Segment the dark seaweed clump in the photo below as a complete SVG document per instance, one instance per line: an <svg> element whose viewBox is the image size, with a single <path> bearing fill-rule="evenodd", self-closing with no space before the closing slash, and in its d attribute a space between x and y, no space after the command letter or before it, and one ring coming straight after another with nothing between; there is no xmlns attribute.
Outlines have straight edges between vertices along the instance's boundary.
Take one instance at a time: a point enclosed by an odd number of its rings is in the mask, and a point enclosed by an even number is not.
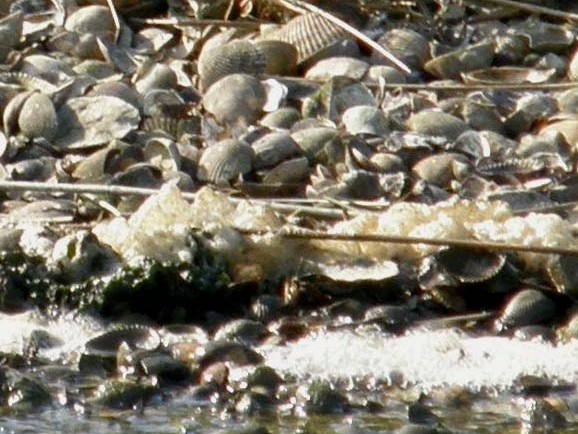
<svg viewBox="0 0 578 434"><path fill-rule="evenodd" d="M204 319L204 311L213 310L226 312L235 308L234 291L229 290L230 279L224 262L210 250L201 237L196 236L197 252L192 263L162 263L149 259L143 259L137 266L125 265L118 268L112 276L93 278L70 284L62 283L57 275L48 268L45 259L39 256L30 256L20 252L0 252L0 310L8 312L18 312L34 306L48 313L64 309L96 312L105 317L114 318L129 314L145 315L160 324Z"/></svg>

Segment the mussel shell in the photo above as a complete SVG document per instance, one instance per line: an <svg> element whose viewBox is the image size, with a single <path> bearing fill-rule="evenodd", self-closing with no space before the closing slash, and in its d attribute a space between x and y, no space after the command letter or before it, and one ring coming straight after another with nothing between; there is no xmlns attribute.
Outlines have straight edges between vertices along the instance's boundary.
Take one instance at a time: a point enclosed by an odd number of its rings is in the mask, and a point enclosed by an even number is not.
<svg viewBox="0 0 578 434"><path fill-rule="evenodd" d="M305 13L292 19L283 26L278 32L268 38L275 39L290 43L297 49L298 57L298 63L301 63L327 47L344 38L346 34L344 30L332 23L316 14L310 13Z"/></svg>
<svg viewBox="0 0 578 434"><path fill-rule="evenodd" d="M245 40L237 40L209 50L203 50L199 56L198 67L201 84L204 89L208 89L211 85L227 75L241 73L252 75L259 75L263 73L267 64L267 60L264 52L253 43Z"/></svg>
<svg viewBox="0 0 578 434"><path fill-rule="evenodd" d="M116 357L117 352L122 343L126 343L130 349L137 350L154 350L158 348L161 342L159 334L152 328L141 326L125 326L113 329L91 339L85 343L85 353L93 355L97 355L107 357Z"/></svg>

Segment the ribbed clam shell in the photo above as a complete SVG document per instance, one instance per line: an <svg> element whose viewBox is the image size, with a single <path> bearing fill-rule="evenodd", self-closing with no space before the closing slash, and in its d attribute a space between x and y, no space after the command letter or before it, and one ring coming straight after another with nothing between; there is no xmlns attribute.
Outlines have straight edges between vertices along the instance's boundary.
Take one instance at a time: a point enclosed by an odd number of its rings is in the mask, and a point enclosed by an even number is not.
<svg viewBox="0 0 578 434"><path fill-rule="evenodd" d="M527 174L539 171L544 169L544 163L541 159L529 158L512 158L502 161L496 161L489 158L479 159L476 169L480 174L487 175L506 175Z"/></svg>
<svg viewBox="0 0 578 434"><path fill-rule="evenodd" d="M438 253L435 256L439 266L441 267L454 278L463 283L473 283L485 281L495 276L502 268L505 263L505 256L488 251L480 250L465 249L464 248L449 248Z"/></svg>
<svg viewBox="0 0 578 434"><path fill-rule="evenodd" d="M209 88L211 85L227 75L238 73L244 73L252 75L258 75L264 72L267 63L265 53L250 42L243 40L237 40L209 50L203 50L199 58L198 65L199 74L201 81L201 86L205 89Z"/></svg>
<svg viewBox="0 0 578 434"><path fill-rule="evenodd" d="M554 316L556 309L554 302L540 291L532 289L526 289L519 292L508 301L500 318L500 322L507 327L515 327L538 324L550 319Z"/></svg>
<svg viewBox="0 0 578 434"><path fill-rule="evenodd" d="M160 131L166 133L172 137L178 139L184 134L200 134L201 130L201 122L199 117L194 116L186 119L182 119L169 117L151 117L147 118L143 121L142 128L144 131L151 132Z"/></svg>
<svg viewBox="0 0 578 434"><path fill-rule="evenodd" d="M247 144L241 141L233 139L227 139L210 146L204 150L199 162L198 173L199 180L208 181L220 185L226 185L235 179L240 175L251 171L254 157L253 149Z"/></svg>
<svg viewBox="0 0 578 434"><path fill-rule="evenodd" d="M307 13L292 19L288 22L275 34L268 39L277 39L294 45L298 53L298 62L300 63L306 60L323 49L342 39L346 36L346 32L339 27L325 19L315 14Z"/></svg>

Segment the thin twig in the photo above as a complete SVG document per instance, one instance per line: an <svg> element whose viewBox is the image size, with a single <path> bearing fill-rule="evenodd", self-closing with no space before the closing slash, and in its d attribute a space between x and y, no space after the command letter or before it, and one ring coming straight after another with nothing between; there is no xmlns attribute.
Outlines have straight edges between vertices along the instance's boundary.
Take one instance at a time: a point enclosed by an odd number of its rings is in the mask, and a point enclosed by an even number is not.
<svg viewBox="0 0 578 434"><path fill-rule="evenodd" d="M151 196L159 193L158 189L110 185L90 184L49 184L42 182L20 181L0 181L0 191L37 191L49 193L95 194L123 196L124 195ZM343 219L344 215L343 211L335 209L328 209L297 205L277 203L256 199L251 201L281 213L296 213L324 219ZM190 201L194 201L196 197L196 193L180 192L183 198ZM229 197L228 200L235 204L246 202L246 199L233 198ZM350 215L357 214L351 210Z"/></svg>
<svg viewBox="0 0 578 434"><path fill-rule="evenodd" d="M118 41L120 36L121 26L118 14L114 5L113 0L107 0L107 2L115 27L115 34L114 43L116 44Z"/></svg>
<svg viewBox="0 0 578 434"><path fill-rule="evenodd" d="M578 14L571 13L558 10L546 7L520 2L509 0L481 0L483 1L492 3L497 5L516 8L516 9L528 12L533 13L552 16L553 17L565 19L573 21L578 21ZM469 0L470 2L475 3L479 2L479 0Z"/></svg>
<svg viewBox="0 0 578 434"><path fill-rule="evenodd" d="M574 82L565 82L563 83L518 83L514 84L510 83L494 84L449 84L437 85L429 83L417 84L396 83L392 84L383 84L363 83L370 88L380 88L387 91L394 91L398 90L407 91L455 92L491 91L496 90L519 92L528 91L560 91L577 88L578 84ZM280 76L266 76L266 78L271 78L281 82L294 83L301 83L309 85L320 85L325 82L321 80L306 79L298 77Z"/></svg>
<svg viewBox="0 0 578 434"><path fill-rule="evenodd" d="M247 28L254 29L259 27L263 23L257 22L236 20L234 21L230 21L215 19L205 19L183 18L166 18L151 19L129 18L130 22L137 24L142 24L160 26L181 26L200 27L211 26L209 25L224 27Z"/></svg>
<svg viewBox="0 0 578 434"><path fill-rule="evenodd" d="M293 230L287 231L283 231L275 232L274 234L287 239L320 240L355 242L391 243L400 244L421 244L437 246L444 246L491 250L497 252L519 252L564 255L578 256L578 249L572 248L541 246L523 245L519 244L471 240L418 237L374 234L337 234L317 231L303 230ZM264 235L270 232L235 228L241 233L247 235Z"/></svg>
<svg viewBox="0 0 578 434"><path fill-rule="evenodd" d="M378 52L397 67L399 69L408 74L411 74L411 69L387 50L366 36L354 27L335 16L313 5L300 0L276 0L280 5L294 11L300 9L302 9L317 15L336 25Z"/></svg>

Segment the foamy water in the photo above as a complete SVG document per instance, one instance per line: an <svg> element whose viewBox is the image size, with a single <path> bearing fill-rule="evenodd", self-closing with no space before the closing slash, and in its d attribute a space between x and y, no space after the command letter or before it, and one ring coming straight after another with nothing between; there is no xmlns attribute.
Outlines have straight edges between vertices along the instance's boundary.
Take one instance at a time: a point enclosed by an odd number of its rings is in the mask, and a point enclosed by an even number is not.
<svg viewBox="0 0 578 434"><path fill-rule="evenodd" d="M401 337L395 337L378 334L360 335L349 331L322 333L307 337L283 347L266 347L262 349L268 364L280 372L301 377L354 380L372 377L379 381L402 383L426 389L448 386L461 386L476 390L485 387L504 389L511 387L516 378L522 375L546 376L560 381L573 383L578 381L578 341L555 345L537 341L522 341L501 337L470 337L457 330L415 332Z"/></svg>

